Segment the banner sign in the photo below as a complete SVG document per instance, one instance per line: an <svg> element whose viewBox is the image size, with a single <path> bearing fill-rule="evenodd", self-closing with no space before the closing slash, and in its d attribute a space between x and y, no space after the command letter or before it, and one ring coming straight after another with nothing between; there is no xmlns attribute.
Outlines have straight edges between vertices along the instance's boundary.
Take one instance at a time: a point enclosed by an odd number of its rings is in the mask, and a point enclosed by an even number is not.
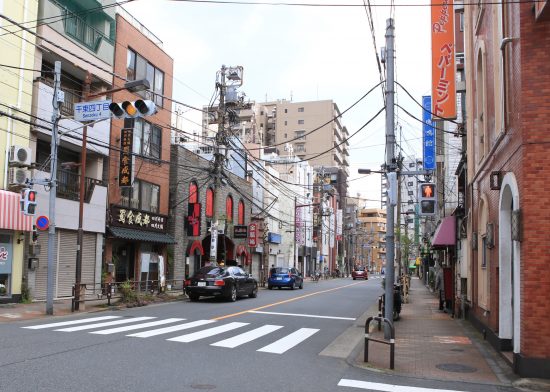
<svg viewBox="0 0 550 392"><path fill-rule="evenodd" d="M426 170L435 170L435 133L430 113L431 109L431 96L422 96L422 105L423 109L422 114L423 126L422 124L423 136L422 138L423 142L423 168Z"/></svg>
<svg viewBox="0 0 550 392"><path fill-rule="evenodd" d="M118 182L119 187L132 187L133 177L133 169L132 165L133 161L132 153L133 149L133 128L123 128L121 131L121 146Z"/></svg>
<svg viewBox="0 0 550 392"><path fill-rule="evenodd" d="M248 235L248 246L251 247L256 247L257 245L257 226L255 223L251 223L249 226Z"/></svg>
<svg viewBox="0 0 550 392"><path fill-rule="evenodd" d="M456 72L455 59L454 28L454 15L453 0L431 0L431 7L432 66L432 86L433 108L432 112L435 116L447 119L456 119L456 93L455 76Z"/></svg>

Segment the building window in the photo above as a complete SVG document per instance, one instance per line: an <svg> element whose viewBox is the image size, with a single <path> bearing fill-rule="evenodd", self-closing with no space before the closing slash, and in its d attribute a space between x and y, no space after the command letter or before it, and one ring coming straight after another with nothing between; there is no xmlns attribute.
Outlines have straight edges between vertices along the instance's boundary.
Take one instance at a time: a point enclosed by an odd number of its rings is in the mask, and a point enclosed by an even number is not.
<svg viewBox="0 0 550 392"><path fill-rule="evenodd" d="M227 222L229 223L233 222L233 199L231 196L227 196L226 201L226 214Z"/></svg>
<svg viewBox="0 0 550 392"><path fill-rule="evenodd" d="M299 107L298 110L298 112L304 112L304 107Z"/></svg>
<svg viewBox="0 0 550 392"><path fill-rule="evenodd" d="M285 133L284 136L285 140L287 137L287 133Z"/></svg>
<svg viewBox="0 0 550 392"><path fill-rule="evenodd" d="M481 268L486 268L487 266L487 237L485 234L482 238L482 253Z"/></svg>
<svg viewBox="0 0 550 392"><path fill-rule="evenodd" d="M158 213L159 209L159 202L160 186L142 180L136 179L131 187L127 187L121 188L121 204L124 206L151 212Z"/></svg>
<svg viewBox="0 0 550 392"><path fill-rule="evenodd" d="M206 203L205 216L211 218L213 217L213 208L214 196L214 192L212 188L208 188L206 192Z"/></svg>
<svg viewBox="0 0 550 392"><path fill-rule="evenodd" d="M305 130L301 130L299 131L295 131L295 137L301 139L301 140L305 140L306 136L304 135L306 134Z"/></svg>
<svg viewBox="0 0 550 392"><path fill-rule="evenodd" d="M238 206L238 224L240 225L244 225L245 223L245 205L243 201L244 200L240 200Z"/></svg>
<svg viewBox="0 0 550 392"><path fill-rule="evenodd" d="M157 68L140 55L131 49L128 49L127 60L127 80L134 80L147 79L150 84L150 90L140 92L136 93L147 99L153 100L155 104L161 107L163 106L164 82L164 72Z"/></svg>
<svg viewBox="0 0 550 392"><path fill-rule="evenodd" d="M146 157L160 159L161 141L161 128L146 121L140 118L135 119L134 132L134 141L133 152Z"/></svg>
<svg viewBox="0 0 550 392"><path fill-rule="evenodd" d="M285 120L284 125L287 126L287 122L288 124L287 120Z"/></svg>
<svg viewBox="0 0 550 392"><path fill-rule="evenodd" d="M188 202L191 203L198 203L198 187L196 183L194 181L189 184L189 198Z"/></svg>
<svg viewBox="0 0 550 392"><path fill-rule="evenodd" d="M408 195L414 195L414 191L408 191Z"/></svg>
<svg viewBox="0 0 550 392"><path fill-rule="evenodd" d="M409 163L409 168L415 168L415 163Z"/></svg>
<svg viewBox="0 0 550 392"><path fill-rule="evenodd" d="M415 184L412 182L408 182L408 184L407 182L408 186L412 186Z"/></svg>
<svg viewBox="0 0 550 392"><path fill-rule="evenodd" d="M304 120L298 120L298 124L301 125L305 124L304 123Z"/></svg>
<svg viewBox="0 0 550 392"><path fill-rule="evenodd" d="M286 113L288 113L288 109L285 108L284 111Z"/></svg>

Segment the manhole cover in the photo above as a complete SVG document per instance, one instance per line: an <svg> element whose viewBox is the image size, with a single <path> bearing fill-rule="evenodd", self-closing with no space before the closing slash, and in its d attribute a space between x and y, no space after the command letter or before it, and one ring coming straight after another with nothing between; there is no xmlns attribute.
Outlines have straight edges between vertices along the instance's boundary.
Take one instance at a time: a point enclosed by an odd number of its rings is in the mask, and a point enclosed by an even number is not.
<svg viewBox="0 0 550 392"><path fill-rule="evenodd" d="M201 390L211 390L216 388L216 386L215 385L207 384L193 384L192 383L191 388Z"/></svg>
<svg viewBox="0 0 550 392"><path fill-rule="evenodd" d="M455 348L453 349L449 350L451 351L456 352L462 352L465 350L461 349Z"/></svg>
<svg viewBox="0 0 550 392"><path fill-rule="evenodd" d="M459 364L455 364L449 363L451 364L440 364L436 365L436 369L437 368L444 371L460 373L472 373L477 371L477 369L473 367L468 366Z"/></svg>

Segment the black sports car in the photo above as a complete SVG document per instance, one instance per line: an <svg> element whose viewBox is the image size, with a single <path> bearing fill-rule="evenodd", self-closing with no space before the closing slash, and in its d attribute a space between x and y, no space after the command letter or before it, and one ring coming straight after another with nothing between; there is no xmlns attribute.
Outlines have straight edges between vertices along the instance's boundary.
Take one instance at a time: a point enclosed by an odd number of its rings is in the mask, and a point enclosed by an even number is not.
<svg viewBox="0 0 550 392"><path fill-rule="evenodd" d="M256 279L239 267L235 266L222 267L216 266L203 267L185 282L185 290L191 301L197 301L202 296L218 296L223 297L233 302L238 298L246 295L251 298L256 298L258 291L258 284Z"/></svg>

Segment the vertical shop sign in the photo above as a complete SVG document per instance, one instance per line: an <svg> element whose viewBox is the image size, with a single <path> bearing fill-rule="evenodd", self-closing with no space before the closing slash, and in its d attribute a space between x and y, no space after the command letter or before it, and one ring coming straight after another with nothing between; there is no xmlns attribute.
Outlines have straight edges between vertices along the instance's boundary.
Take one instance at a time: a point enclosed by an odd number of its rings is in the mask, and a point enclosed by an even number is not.
<svg viewBox="0 0 550 392"><path fill-rule="evenodd" d="M439 118L448 119L456 119L456 94L455 75L456 71L455 62L454 25L454 15L453 0L431 0L431 11L432 54L432 86L433 108L432 113Z"/></svg>
<svg viewBox="0 0 550 392"><path fill-rule="evenodd" d="M132 186L133 174L132 160L133 160L132 154L133 148L133 128L123 128L121 131L121 145L120 160L118 181L119 187L128 187Z"/></svg>

